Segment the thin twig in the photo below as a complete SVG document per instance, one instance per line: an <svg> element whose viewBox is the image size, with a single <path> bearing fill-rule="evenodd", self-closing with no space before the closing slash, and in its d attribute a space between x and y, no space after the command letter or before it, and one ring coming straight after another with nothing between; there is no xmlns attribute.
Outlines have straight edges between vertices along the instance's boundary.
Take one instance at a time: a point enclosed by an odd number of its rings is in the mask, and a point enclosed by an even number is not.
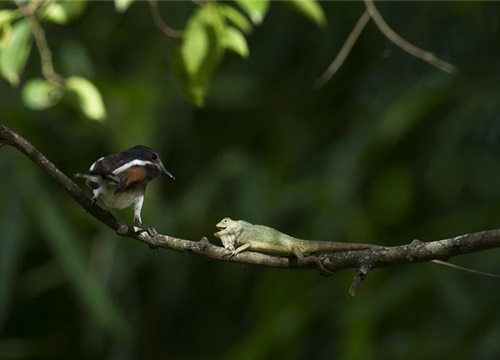
<svg viewBox="0 0 500 360"><path fill-rule="evenodd" d="M369 20L370 16L367 10L365 10L350 33L342 47L335 58L325 71L314 83L315 87L320 87L330 80L331 78L338 70L342 65L349 54L352 48L362 32Z"/></svg>
<svg viewBox="0 0 500 360"><path fill-rule="evenodd" d="M41 68L43 76L56 87L61 87L64 83L64 78L55 72L52 59L52 54L47 41L44 30L38 21L35 15L36 7L31 7L30 4L25 5L24 1L19 0L15 0L16 4L29 24L39 52L41 60Z"/></svg>
<svg viewBox="0 0 500 360"><path fill-rule="evenodd" d="M431 52L423 50L415 46L403 38L390 28L381 15L374 4L373 0L364 0L366 9L381 32L391 41L400 48L413 56L421 59L445 72L452 74L457 73L458 69L457 67L449 63L438 58Z"/></svg>
<svg viewBox="0 0 500 360"><path fill-rule="evenodd" d="M150 6L151 13L153 20L158 28L168 37L175 38L181 38L182 36L182 32L178 30L176 30L172 28L163 20L159 11L158 2L157 0L148 0L148 2Z"/></svg>

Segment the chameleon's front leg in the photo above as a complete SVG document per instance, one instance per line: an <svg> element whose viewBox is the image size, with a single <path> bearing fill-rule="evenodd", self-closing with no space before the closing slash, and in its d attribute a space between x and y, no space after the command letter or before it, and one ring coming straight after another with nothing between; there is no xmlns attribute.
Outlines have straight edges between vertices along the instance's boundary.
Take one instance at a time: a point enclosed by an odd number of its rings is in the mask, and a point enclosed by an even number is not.
<svg viewBox="0 0 500 360"><path fill-rule="evenodd" d="M294 255L295 256L296 256L299 262L300 263L304 264L315 263L317 267L319 272L324 276L329 276L333 274L333 273L325 268L320 258L314 255L310 255L306 257L301 250L297 247L292 247L292 251Z"/></svg>
<svg viewBox="0 0 500 360"><path fill-rule="evenodd" d="M250 248L251 244L252 243L246 243L233 250L231 253L228 258L230 258Z"/></svg>

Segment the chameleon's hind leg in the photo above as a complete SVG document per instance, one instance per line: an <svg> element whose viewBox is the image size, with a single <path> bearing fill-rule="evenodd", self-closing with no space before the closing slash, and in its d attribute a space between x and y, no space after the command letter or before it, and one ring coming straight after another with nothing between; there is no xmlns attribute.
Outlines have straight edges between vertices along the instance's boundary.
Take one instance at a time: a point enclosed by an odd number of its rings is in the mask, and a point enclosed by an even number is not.
<svg viewBox="0 0 500 360"><path fill-rule="evenodd" d="M325 276L329 276L333 274L333 273L325 268L320 258L314 255L310 255L306 257L301 250L297 247L292 247L292 251L294 255L298 259L299 263L306 264L312 263L316 264L316 266L321 275Z"/></svg>

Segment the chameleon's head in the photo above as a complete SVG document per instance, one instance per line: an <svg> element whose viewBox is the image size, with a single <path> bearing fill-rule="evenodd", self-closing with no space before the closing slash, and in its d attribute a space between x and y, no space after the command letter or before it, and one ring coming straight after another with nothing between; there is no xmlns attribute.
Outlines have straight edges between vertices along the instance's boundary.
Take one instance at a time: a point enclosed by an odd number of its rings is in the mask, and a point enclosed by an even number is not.
<svg viewBox="0 0 500 360"><path fill-rule="evenodd" d="M230 229L237 225L238 222L231 219L232 218L226 217L225 218L220 221L220 222L216 224L216 227L222 230L229 229Z"/></svg>
<svg viewBox="0 0 500 360"><path fill-rule="evenodd" d="M216 227L221 230L213 234L222 241L224 247L231 250L234 250L235 241L238 233L241 229L241 225L239 221L232 220L228 216L215 225Z"/></svg>

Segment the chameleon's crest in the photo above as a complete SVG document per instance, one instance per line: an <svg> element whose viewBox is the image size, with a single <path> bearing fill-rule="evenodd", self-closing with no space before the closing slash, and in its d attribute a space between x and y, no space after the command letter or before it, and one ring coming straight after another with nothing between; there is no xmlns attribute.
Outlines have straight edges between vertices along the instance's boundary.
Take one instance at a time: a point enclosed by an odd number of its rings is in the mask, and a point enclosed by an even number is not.
<svg viewBox="0 0 500 360"><path fill-rule="evenodd" d="M247 225L253 225L253 224L247 221L243 220L239 220L240 223Z"/></svg>

